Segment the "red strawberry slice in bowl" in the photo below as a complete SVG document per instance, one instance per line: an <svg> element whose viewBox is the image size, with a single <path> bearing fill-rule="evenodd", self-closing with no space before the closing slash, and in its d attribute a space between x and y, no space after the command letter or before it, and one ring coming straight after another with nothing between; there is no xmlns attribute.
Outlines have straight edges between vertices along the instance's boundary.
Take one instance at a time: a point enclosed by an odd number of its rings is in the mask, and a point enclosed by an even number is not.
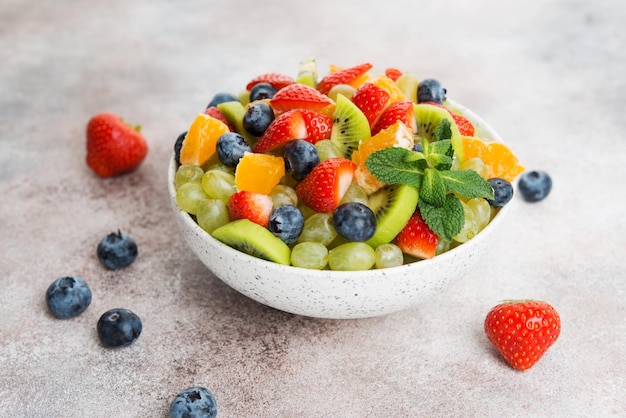
<svg viewBox="0 0 626 418"><path fill-rule="evenodd" d="M338 205L352 182L356 168L356 164L345 158L330 158L317 165L296 187L296 193L300 201L317 212L326 213L332 212Z"/></svg>
<svg viewBox="0 0 626 418"><path fill-rule="evenodd" d="M414 133L416 129L416 122L415 120L413 103L409 100L402 100L391 103L379 118L371 130L373 136L382 130L394 125L398 121L402 122Z"/></svg>
<svg viewBox="0 0 626 418"><path fill-rule="evenodd" d="M335 104L328 96L309 86L302 84L292 84L281 89L273 96L270 102L273 109L278 112L294 109L306 109L321 112ZM323 113L330 113L328 111Z"/></svg>
<svg viewBox="0 0 626 418"><path fill-rule="evenodd" d="M366 117L371 127L372 127L389 104L390 100L390 96L388 92L380 87L372 83L366 82L357 88L351 99L354 104L361 110Z"/></svg>
<svg viewBox="0 0 626 418"><path fill-rule="evenodd" d="M303 139L307 137L307 130L305 120L302 113L299 109L293 109L278 116L268 127L263 135L253 148L253 152L264 153L273 150L283 145L287 142L294 139Z"/></svg>
<svg viewBox="0 0 626 418"><path fill-rule="evenodd" d="M240 191L235 193L229 198L228 205L228 209L230 220L247 219L262 226L267 227L269 223L270 214L273 207L273 202L271 197L263 194L249 191Z"/></svg>
<svg viewBox="0 0 626 418"><path fill-rule="evenodd" d="M311 110L301 109L300 112L304 118L307 134L304 139L313 144L321 140L330 139L332 130L333 120L331 117Z"/></svg>
<svg viewBox="0 0 626 418"><path fill-rule="evenodd" d="M258 76L253 79L247 84L246 89L247 91L251 91L253 87L257 84L262 83L266 83L271 85L278 90L295 83L295 81L292 77L279 73L266 73Z"/></svg>
<svg viewBox="0 0 626 418"><path fill-rule="evenodd" d="M340 84L348 84L366 73L373 67L371 63L364 63L359 65L339 70L333 73L328 74L319 81L317 88L322 94L328 94L331 88Z"/></svg>
<svg viewBox="0 0 626 418"><path fill-rule="evenodd" d="M409 220L405 226L395 238L396 245L405 253L421 259L429 259L435 257L439 238L428 226L417 210Z"/></svg>

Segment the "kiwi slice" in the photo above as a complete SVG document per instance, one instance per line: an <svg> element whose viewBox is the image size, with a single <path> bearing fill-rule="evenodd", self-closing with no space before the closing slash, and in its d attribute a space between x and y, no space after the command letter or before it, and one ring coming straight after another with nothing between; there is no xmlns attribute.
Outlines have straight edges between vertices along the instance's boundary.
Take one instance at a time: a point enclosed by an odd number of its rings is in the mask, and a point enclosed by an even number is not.
<svg viewBox="0 0 626 418"><path fill-rule="evenodd" d="M314 57L308 57L300 62L297 77L295 81L296 83L303 84L307 85L311 87L316 88L318 79L318 75L316 61Z"/></svg>
<svg viewBox="0 0 626 418"><path fill-rule="evenodd" d="M252 135L245 130L243 126L243 118L246 110L243 104L238 101L232 101L228 102L224 102L217 105L218 108L235 129L239 133L244 137L250 146L253 146L258 140L258 138Z"/></svg>
<svg viewBox="0 0 626 418"><path fill-rule="evenodd" d="M349 99L341 94L337 94L336 107L333 116L333 123L330 140L335 144L344 157L350 159L353 151L358 148L360 142L364 141L370 138L371 134L369 123L362 111Z"/></svg>
<svg viewBox="0 0 626 418"><path fill-rule="evenodd" d="M447 109L426 103L414 104L414 111L417 128L416 136L425 138L431 142L435 140L434 133L442 120L447 119L450 123L450 128L452 133L451 142L456 155L460 161L464 161L464 154L462 138L455 121Z"/></svg>
<svg viewBox="0 0 626 418"><path fill-rule="evenodd" d="M275 236L267 229L247 219L240 219L228 223L215 229L211 235L216 239L229 246L240 251L255 257L285 265L290 265L291 250L281 239Z"/></svg>
<svg viewBox="0 0 626 418"><path fill-rule="evenodd" d="M373 249L382 244L391 242L396 235L402 230L413 214L417 206L419 194L417 188L408 185L400 184L395 185L387 185L382 188L370 196L369 201L369 206L375 214L377 224L375 233L367 242Z"/></svg>

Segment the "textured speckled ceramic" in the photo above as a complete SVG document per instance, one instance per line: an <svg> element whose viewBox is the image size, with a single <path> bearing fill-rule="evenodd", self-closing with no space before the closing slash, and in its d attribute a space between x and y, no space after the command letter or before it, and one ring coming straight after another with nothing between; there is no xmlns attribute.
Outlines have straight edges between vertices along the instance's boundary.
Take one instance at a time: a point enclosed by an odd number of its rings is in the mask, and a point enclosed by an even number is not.
<svg viewBox="0 0 626 418"><path fill-rule="evenodd" d="M393 268L352 272L311 270L281 265L253 257L238 251L214 239L197 225L189 215L176 206L174 182L176 163L172 157L169 168L168 183L171 200L178 224L187 244L196 255L218 278L237 291L265 305L288 312L311 317L343 319L379 316L402 310L417 305L461 278L488 249L489 239L493 232L506 216L513 201L503 208L486 228L470 241L435 258ZM454 103L474 124L477 131L482 136L501 142L499 135L479 117L460 105Z"/></svg>

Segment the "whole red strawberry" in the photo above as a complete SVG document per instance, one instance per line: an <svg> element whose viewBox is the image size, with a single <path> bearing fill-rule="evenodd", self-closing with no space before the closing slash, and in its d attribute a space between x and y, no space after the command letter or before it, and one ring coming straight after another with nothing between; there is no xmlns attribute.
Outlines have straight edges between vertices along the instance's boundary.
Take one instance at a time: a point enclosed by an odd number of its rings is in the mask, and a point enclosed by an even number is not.
<svg viewBox="0 0 626 418"><path fill-rule="evenodd" d="M535 365L548 349L559 337L561 328L559 315L553 307L547 303L533 300L522 300L520 301L506 301L496 306L490 310L486 317L484 325L485 332L489 340L510 365L518 370L524 371Z"/></svg>
<svg viewBox="0 0 626 418"><path fill-rule="evenodd" d="M148 145L139 128L127 124L117 115L110 113L101 113L92 117L87 124L86 135L87 142L86 146L87 150L86 163L96 174L102 177L110 177L129 172L137 168L147 155Z"/></svg>

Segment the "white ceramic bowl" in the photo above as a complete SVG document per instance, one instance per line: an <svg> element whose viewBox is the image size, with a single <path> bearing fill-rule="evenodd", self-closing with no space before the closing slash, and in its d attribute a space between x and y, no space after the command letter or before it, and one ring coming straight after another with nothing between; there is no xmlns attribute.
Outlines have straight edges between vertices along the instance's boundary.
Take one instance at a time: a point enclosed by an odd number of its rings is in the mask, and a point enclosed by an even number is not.
<svg viewBox="0 0 626 418"><path fill-rule="evenodd" d="M506 216L513 201L503 207L486 228L468 242L432 259L392 268L352 272L321 270L312 270L282 265L253 257L232 248L211 237L188 214L176 207L174 182L176 165L173 157L169 166L168 187L177 222L189 247L213 274L235 290L256 301L279 310L310 317L344 319L379 316L406 309L417 305L443 290L452 283L462 278L487 250L493 232ZM466 108L454 103L475 126L480 135L501 142L499 135L484 121Z"/></svg>

